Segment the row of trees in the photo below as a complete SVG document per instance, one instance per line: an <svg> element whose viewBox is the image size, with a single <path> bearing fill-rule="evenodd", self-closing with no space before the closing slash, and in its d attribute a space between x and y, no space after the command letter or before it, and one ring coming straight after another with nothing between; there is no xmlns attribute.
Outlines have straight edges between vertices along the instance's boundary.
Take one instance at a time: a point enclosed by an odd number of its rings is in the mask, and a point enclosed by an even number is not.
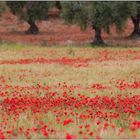
<svg viewBox="0 0 140 140"><path fill-rule="evenodd" d="M60 1L18 1L12 2L14 1L9 1L5 3L6 5L11 11L14 14L25 20L30 26L30 27L26 32L26 33L31 34L36 34L40 31L35 23L36 20L47 20L49 16L49 9L54 6L55 6L61 11L60 18L64 19L68 24L78 24L81 28L82 29L87 29L85 28L91 26L94 31L95 29L95 36L93 42L95 44L103 44L104 42L101 35L101 30L104 29L108 34L110 30L110 25L115 25L118 31L122 31L126 22L128 18L131 18L134 25L134 29L131 35L129 36L133 37L140 36L140 30L139 26L140 18L140 2L138 1L130 1L132 2L121 1L117 2L117 1L112 2L110 1L103 2L99 1L66 1L68 2ZM3 9L3 5L1 1L0 9ZM0 10L1 13L4 10Z"/></svg>

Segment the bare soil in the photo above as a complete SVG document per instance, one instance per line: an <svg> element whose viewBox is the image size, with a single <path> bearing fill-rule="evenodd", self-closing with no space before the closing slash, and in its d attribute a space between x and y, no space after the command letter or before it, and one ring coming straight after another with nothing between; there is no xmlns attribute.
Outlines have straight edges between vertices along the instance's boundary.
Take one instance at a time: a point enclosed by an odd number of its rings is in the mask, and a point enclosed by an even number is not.
<svg viewBox="0 0 140 140"><path fill-rule="evenodd" d="M23 43L23 44L47 46L58 45L67 45L72 44L81 45L86 44L91 42L94 37L94 31L90 28L86 29L85 31L81 31L79 27L76 25L66 25L64 22L57 18L53 19L50 19L46 21L36 22L39 28L40 32L38 35L26 35L25 32L29 27L29 25L25 22L21 20L17 17L13 15L9 12L5 12L0 18L0 38L1 42L18 43ZM128 47L130 46L135 47L139 47L140 42L139 38L135 39L131 39L127 37L132 33L133 27L131 20L128 20L128 21L123 32L121 33L117 33L115 28L113 25L111 28L111 32L112 33L108 34L103 31L102 35L106 43L110 45L124 46Z"/></svg>

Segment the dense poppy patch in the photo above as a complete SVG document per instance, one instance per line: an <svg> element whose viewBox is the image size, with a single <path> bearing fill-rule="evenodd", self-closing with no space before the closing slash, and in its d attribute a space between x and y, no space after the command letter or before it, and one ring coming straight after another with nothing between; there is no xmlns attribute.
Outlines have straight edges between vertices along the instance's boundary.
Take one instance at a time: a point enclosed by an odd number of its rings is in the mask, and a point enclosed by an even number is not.
<svg viewBox="0 0 140 140"><path fill-rule="evenodd" d="M110 97L105 95L103 96L98 95L91 97L81 94L73 95L73 93L67 92L61 93L57 93L53 91L49 91L49 86L38 85L34 86L22 86L24 87L6 85L3 81L1 75L0 96L1 100L0 103L1 113L0 117L2 121L1 120L0 124L2 128L0 132L0 137L3 138L24 137L29 138L35 133L39 134L38 138L43 136L47 138L51 135L51 137L55 138L55 133L60 133L54 128L49 128L49 123L54 123L59 126L66 127L70 125L78 128L79 130L78 135L82 135L84 134L93 138L94 134L95 128L92 131L91 127L95 127L101 126L101 127L104 131L108 129L108 127L112 127L113 129L117 128L116 124L114 125L115 121L119 121L120 119L126 123L129 127L131 131L135 131L140 128L139 120L135 120L135 116L139 115L140 107L140 95L135 95L131 96L119 94L114 97ZM33 128L29 128L32 126L28 126L28 129L18 125L24 115L28 118L32 116L32 120L34 124ZM52 122L50 122L44 118L42 122L39 118L40 113L48 118L49 116L53 118ZM96 88L98 90L105 87L100 84L93 84L91 88ZM139 82L135 82L128 87L133 89L133 86L138 88ZM66 139L72 138L76 138L76 136L71 135L68 133L66 133ZM91 123L85 125L85 130L80 130L83 126L86 121ZM61 84L69 89L70 87L60 82L57 86ZM15 125L9 122L13 121L17 124ZM28 95L23 93L28 90ZM33 95L34 91L38 94ZM42 97L41 93L45 93ZM123 119L121 118L123 114Z"/></svg>

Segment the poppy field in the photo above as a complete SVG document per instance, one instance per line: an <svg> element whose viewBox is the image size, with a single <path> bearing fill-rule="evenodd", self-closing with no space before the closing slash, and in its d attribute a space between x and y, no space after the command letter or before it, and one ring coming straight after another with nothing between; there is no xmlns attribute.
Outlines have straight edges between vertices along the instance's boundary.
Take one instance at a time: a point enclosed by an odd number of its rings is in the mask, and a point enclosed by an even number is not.
<svg viewBox="0 0 140 140"><path fill-rule="evenodd" d="M70 46L62 47L58 46L46 47L38 47L26 46L18 44L0 45L0 139L8 138L6 139L15 138L48 138L69 139L84 138L82 139L91 138L99 139L110 138L140 138L140 59L140 49L138 48L109 47L101 48L86 46L81 47L75 46Z"/></svg>

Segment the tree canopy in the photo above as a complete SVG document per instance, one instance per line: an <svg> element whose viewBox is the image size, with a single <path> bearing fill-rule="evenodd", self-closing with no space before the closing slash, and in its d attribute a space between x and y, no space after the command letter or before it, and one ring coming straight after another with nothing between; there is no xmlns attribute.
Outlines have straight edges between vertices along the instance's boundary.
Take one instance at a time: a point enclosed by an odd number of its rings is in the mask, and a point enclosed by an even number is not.
<svg viewBox="0 0 140 140"><path fill-rule="evenodd" d="M0 14L2 14L6 9L6 2L2 1L0 1Z"/></svg>

